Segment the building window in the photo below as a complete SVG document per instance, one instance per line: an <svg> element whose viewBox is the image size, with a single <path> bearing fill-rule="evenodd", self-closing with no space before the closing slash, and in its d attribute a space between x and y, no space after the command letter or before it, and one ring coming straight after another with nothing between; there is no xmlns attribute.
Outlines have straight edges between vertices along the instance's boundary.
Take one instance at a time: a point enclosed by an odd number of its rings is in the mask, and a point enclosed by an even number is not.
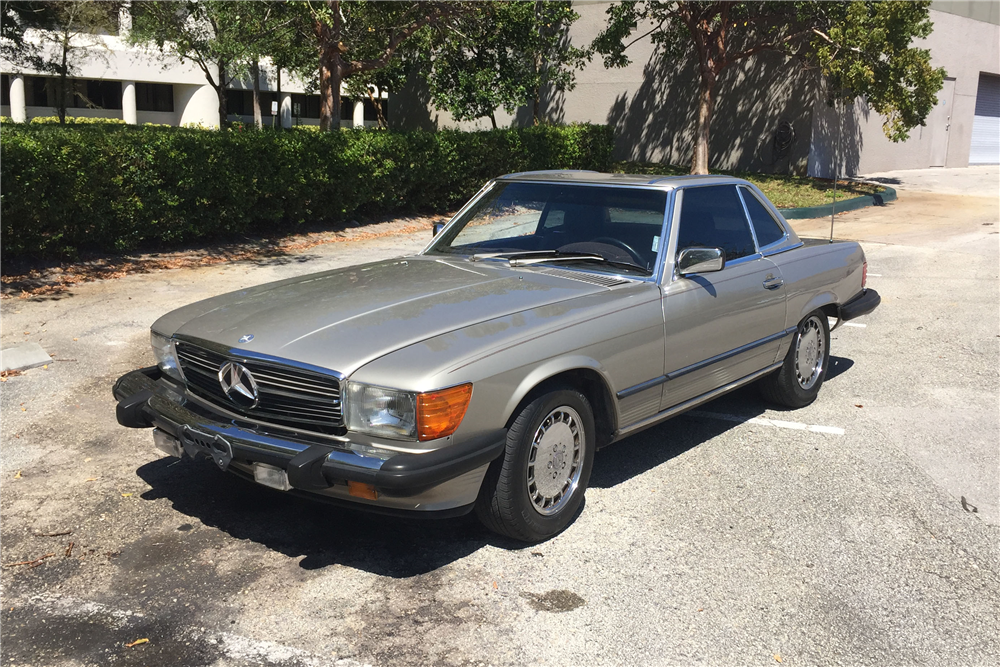
<svg viewBox="0 0 1000 667"><path fill-rule="evenodd" d="M79 106L94 108L117 110L122 109L122 86L120 81L87 80L86 85L86 100L80 100L78 95L77 100L83 104Z"/></svg>
<svg viewBox="0 0 1000 667"><path fill-rule="evenodd" d="M5 74L0 76L0 98L0 104L5 105L10 105L10 77Z"/></svg>
<svg viewBox="0 0 1000 667"><path fill-rule="evenodd" d="M49 103L47 82L46 78L38 77L25 77L25 84L26 106L51 106Z"/></svg>
<svg viewBox="0 0 1000 667"><path fill-rule="evenodd" d="M378 116L377 111L374 103L370 98L363 100L364 108L364 121L378 121ZM388 100L386 99L379 100L381 107L383 116L388 120Z"/></svg>
<svg viewBox="0 0 1000 667"><path fill-rule="evenodd" d="M320 97L316 95L292 94L292 116L296 118L301 118L316 119L320 118Z"/></svg>
<svg viewBox="0 0 1000 667"><path fill-rule="evenodd" d="M249 116L253 116L253 95L252 91L240 90L227 90L227 113L232 115ZM277 93L262 91L259 94L261 114L263 118L270 116L271 102L277 99Z"/></svg>
<svg viewBox="0 0 1000 667"><path fill-rule="evenodd" d="M136 97L136 107L138 111L169 112L174 112L173 86L169 84L136 83L135 89Z"/></svg>

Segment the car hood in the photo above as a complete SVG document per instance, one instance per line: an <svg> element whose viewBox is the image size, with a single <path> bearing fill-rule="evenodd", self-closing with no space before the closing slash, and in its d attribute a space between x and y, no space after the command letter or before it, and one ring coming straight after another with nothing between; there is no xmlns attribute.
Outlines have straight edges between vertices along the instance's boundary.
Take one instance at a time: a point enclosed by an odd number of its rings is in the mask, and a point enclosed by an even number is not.
<svg viewBox="0 0 1000 667"><path fill-rule="evenodd" d="M479 322L605 290L605 287L545 273L544 269L513 269L504 264L422 256L378 262L303 276L222 295L181 308L161 318L152 328L162 333L202 339L230 346L233 350L260 353L324 367L348 375L366 363L395 350ZM241 338L250 334L253 340L239 344Z"/></svg>

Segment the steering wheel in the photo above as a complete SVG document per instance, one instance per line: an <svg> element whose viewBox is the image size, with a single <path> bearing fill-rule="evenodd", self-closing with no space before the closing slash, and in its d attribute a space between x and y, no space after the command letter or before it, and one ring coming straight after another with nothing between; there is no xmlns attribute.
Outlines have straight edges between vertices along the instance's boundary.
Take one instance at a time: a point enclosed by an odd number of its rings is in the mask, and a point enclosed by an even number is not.
<svg viewBox="0 0 1000 667"><path fill-rule="evenodd" d="M636 264L643 266L647 266L647 261L628 244L616 238L604 236L606 237L598 237L590 240L594 243L602 243L615 246L627 252L634 259Z"/></svg>

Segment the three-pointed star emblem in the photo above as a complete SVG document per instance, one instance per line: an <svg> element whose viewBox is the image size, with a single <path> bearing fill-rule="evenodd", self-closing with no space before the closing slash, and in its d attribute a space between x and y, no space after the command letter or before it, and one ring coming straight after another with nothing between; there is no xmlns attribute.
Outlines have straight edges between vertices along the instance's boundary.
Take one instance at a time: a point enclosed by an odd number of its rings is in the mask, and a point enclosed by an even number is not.
<svg viewBox="0 0 1000 667"><path fill-rule="evenodd" d="M238 362L228 361L221 366L218 375L220 384L223 391L233 403L245 409L253 408L258 402L259 394L257 383L247 368Z"/></svg>

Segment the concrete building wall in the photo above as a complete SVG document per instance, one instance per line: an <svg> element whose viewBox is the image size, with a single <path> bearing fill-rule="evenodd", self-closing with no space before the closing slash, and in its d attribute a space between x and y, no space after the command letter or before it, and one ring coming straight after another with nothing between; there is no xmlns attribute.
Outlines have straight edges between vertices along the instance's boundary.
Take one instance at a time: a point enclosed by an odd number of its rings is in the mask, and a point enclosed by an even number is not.
<svg viewBox="0 0 1000 667"><path fill-rule="evenodd" d="M930 51L933 66L946 68L948 80L939 95L938 105L927 118L925 126L914 128L906 142L894 143L886 138L882 129L884 119L860 99L847 110L834 110L821 101L817 102L813 120L814 136L809 162L809 174L817 176L832 177L836 140L835 128L840 123L844 138L840 146L841 163L840 174L854 175L904 168L925 168L935 166L968 167L973 119L980 72L996 74L1000 71L1000 17L996 15L1000 2L934 3L951 11L931 10L930 17L934 25L933 34L917 43ZM830 132L816 132L818 125L830 128ZM993 18L992 23L969 16ZM939 159L943 150L944 161Z"/></svg>
<svg viewBox="0 0 1000 667"><path fill-rule="evenodd" d="M835 158L839 158L839 173L851 175L891 169L929 167L945 143L943 166L967 166L979 72L998 73L1000 56L1000 2L935 2L930 15L936 29L922 44L931 51L933 65L945 67L951 80L925 126L914 128L907 142L889 142L882 129L884 119L860 99L844 110L828 107L820 77L773 53L765 53L722 72L710 137L711 168L716 169L746 169L764 172L809 174L824 177L833 176ZM633 64L623 69L606 69L598 55L578 76L574 91L544 97L541 104L547 121L557 123L586 122L611 124L616 134L615 159L685 164L690 161L698 77L693 60L669 61L647 38L627 50ZM489 129L489 119L458 123L445 111L435 110L416 76L396 98L394 125L400 128L432 128ZM581 18L571 27L570 40L577 46L588 46L606 25L606 11L612 2L587 0L573 3ZM524 125L531 123L530 109L525 107L512 114L497 112L499 126Z"/></svg>

